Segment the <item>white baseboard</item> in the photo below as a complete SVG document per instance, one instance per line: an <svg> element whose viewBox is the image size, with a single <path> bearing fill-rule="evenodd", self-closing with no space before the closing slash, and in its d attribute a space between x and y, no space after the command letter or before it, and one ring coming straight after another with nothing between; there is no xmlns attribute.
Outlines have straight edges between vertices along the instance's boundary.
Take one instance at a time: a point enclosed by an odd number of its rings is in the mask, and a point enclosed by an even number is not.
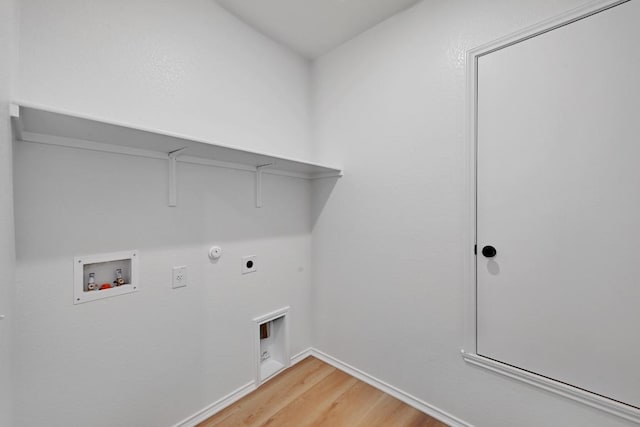
<svg viewBox="0 0 640 427"><path fill-rule="evenodd" d="M231 405L256 389L255 381L251 381L225 396L176 424L172 427L193 427Z"/></svg>
<svg viewBox="0 0 640 427"><path fill-rule="evenodd" d="M452 427L473 427L472 425L462 420L399 389L366 373L343 362L316 349L311 349L311 355L360 380L388 394L426 414Z"/></svg>
<svg viewBox="0 0 640 427"><path fill-rule="evenodd" d="M225 396L178 423L172 427L193 427L226 408L239 400L253 391L257 389L255 381L251 381ZM291 357L290 367L312 355L313 349L309 348Z"/></svg>
<svg viewBox="0 0 640 427"><path fill-rule="evenodd" d="M291 357L291 366L295 365L296 364L310 356L312 356L313 351L312 347L307 349Z"/></svg>
<svg viewBox="0 0 640 427"><path fill-rule="evenodd" d="M452 427L473 427L472 425L461 420L448 413L409 394L329 355L316 349L309 348L291 357L291 367L308 357L313 356L338 369L382 391ZM173 426L174 427L193 427L231 405L253 391L257 389L255 381L251 381Z"/></svg>

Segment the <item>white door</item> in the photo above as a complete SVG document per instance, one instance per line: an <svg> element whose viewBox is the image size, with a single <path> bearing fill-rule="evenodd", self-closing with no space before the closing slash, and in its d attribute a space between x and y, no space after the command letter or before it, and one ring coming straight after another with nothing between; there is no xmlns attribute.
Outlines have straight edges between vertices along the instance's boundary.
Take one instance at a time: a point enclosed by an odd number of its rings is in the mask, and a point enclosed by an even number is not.
<svg viewBox="0 0 640 427"><path fill-rule="evenodd" d="M640 178L640 0L634 0L478 58L477 259L477 354L640 408ZM493 246L497 254L491 258L480 253L485 246Z"/></svg>

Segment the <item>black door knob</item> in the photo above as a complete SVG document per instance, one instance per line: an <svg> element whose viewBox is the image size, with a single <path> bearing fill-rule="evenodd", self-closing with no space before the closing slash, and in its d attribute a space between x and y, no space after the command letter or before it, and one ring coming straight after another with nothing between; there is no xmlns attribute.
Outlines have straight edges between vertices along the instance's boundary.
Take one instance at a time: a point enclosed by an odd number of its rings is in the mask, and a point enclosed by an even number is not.
<svg viewBox="0 0 640 427"><path fill-rule="evenodd" d="M491 258L496 256L497 252L495 248L495 247L489 245L482 248L482 255L488 258Z"/></svg>

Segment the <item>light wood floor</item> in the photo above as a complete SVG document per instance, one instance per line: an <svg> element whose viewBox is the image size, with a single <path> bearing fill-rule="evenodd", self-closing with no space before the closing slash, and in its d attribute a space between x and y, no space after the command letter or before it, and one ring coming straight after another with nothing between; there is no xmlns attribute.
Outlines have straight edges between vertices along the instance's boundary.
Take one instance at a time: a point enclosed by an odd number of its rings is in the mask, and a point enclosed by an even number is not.
<svg viewBox="0 0 640 427"><path fill-rule="evenodd" d="M384 426L399 427L440 427L444 424L351 376L313 357L309 357L271 380L252 393L200 424L199 427L239 426L304 427L308 426L343 427L380 427Z"/></svg>

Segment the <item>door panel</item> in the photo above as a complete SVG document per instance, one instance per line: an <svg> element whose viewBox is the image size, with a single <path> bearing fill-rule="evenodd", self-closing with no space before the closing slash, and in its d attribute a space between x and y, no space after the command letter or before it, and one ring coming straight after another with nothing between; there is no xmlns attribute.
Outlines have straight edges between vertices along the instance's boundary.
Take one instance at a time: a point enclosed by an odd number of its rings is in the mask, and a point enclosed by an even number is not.
<svg viewBox="0 0 640 427"><path fill-rule="evenodd" d="M631 0L608 10L478 58L477 281L477 354L482 355L640 408L640 329L640 46L640 0ZM494 245L498 254L493 258L482 257L480 251L484 245Z"/></svg>

